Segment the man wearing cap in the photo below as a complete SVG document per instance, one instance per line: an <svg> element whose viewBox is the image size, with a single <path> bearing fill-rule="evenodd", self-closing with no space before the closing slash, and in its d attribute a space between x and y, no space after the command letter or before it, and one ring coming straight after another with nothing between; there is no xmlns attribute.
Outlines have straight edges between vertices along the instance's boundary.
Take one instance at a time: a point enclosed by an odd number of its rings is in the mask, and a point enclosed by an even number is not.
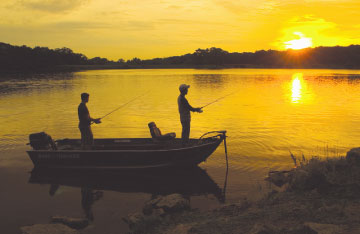
<svg viewBox="0 0 360 234"><path fill-rule="evenodd" d="M89 100L89 94L87 93L83 93L82 92L81 97L82 102L80 103L78 107L79 127L81 134L81 143L82 149L90 149L93 144L93 134L91 128L91 122L95 122L97 124L101 123L100 118L95 119L91 118L87 107L86 104Z"/></svg>
<svg viewBox="0 0 360 234"><path fill-rule="evenodd" d="M178 107L180 115L180 119L182 126L182 141L183 145L187 144L189 140L190 132L190 128L191 116L190 111L202 113L203 112L201 108L193 108L189 103L185 96L188 92L188 87L189 89L190 85L182 84L179 87L180 94L178 98Z"/></svg>

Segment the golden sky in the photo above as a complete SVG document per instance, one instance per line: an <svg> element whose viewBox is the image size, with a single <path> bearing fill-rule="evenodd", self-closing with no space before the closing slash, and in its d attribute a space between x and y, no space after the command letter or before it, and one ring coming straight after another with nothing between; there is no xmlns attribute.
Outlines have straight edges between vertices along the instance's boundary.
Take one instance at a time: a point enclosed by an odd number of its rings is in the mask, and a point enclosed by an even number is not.
<svg viewBox="0 0 360 234"><path fill-rule="evenodd" d="M114 60L121 58L126 59L137 57L142 59L180 55L193 52L198 48L218 47L231 52L240 52L272 49L281 50L288 48L300 48L306 46L327 46L360 44L360 0L0 0L0 41L16 45L41 46L52 48L68 47L89 57L99 56Z"/></svg>

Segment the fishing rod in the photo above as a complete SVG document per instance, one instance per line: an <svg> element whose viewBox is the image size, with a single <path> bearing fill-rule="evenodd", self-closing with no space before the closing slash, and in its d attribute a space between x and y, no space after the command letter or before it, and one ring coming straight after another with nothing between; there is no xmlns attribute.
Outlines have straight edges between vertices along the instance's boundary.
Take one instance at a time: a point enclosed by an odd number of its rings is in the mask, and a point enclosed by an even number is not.
<svg viewBox="0 0 360 234"><path fill-rule="evenodd" d="M219 101L225 98L226 97L231 95L237 92L238 91L233 92L224 96L221 97L205 105L199 108L202 109L203 109L203 108Z"/></svg>
<svg viewBox="0 0 360 234"><path fill-rule="evenodd" d="M99 119L102 119L118 110L130 103L143 96L147 94L147 92L144 94L142 94L138 96L123 104L118 107L105 115Z"/></svg>

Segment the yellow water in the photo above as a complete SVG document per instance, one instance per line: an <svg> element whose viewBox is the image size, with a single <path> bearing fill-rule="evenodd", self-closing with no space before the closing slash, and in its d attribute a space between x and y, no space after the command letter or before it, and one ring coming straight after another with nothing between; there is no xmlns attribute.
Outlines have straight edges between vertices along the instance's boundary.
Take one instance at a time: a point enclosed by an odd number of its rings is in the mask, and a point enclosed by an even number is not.
<svg viewBox="0 0 360 234"><path fill-rule="evenodd" d="M0 119L1 123L0 143L1 151L8 152L19 147L24 148L29 133L45 131L54 138L79 137L77 114L77 106L80 102L80 93L86 92L90 93L89 109L92 117L101 117L137 96L144 95L103 119L103 124L93 126L94 137L149 137L148 122L154 121L163 132L176 132L180 137L181 129L177 107L178 86L183 83L191 85L187 99L195 107L202 106L226 95L230 95L204 108L203 114L192 113L191 137L196 138L208 131L228 130L228 145L231 168L253 170L266 167L274 168L292 165L289 151L298 156L333 156L344 155L349 148L357 146L360 136L358 129L360 121L358 111L360 104L359 94L360 88L360 71L356 70L235 69L213 70L170 69L168 70L109 70L91 71L63 74L56 74L11 76L0 83ZM23 154L0 158L0 166L14 165L28 159ZM223 160L223 150L221 148L208 160L207 165L218 166Z"/></svg>
<svg viewBox="0 0 360 234"><path fill-rule="evenodd" d="M360 146L360 114L360 70L308 70L286 69L229 69L219 70L165 69L163 70L105 70L55 74L22 74L0 75L0 181L7 186L5 192L0 190L0 205L8 215L0 217L4 221L0 227L10 232L16 227L30 223L41 223L48 222L48 217L54 215L79 216L81 212L80 188L71 188L63 185L54 197L49 197L47 185L42 186L27 183L32 165L25 151L31 148L26 145L30 133L45 131L55 139L64 138L79 138L77 107L80 102L80 93L85 92L91 93L88 107L93 118L101 117L138 96L144 95L103 119L101 125L93 125L94 138L121 137L150 137L147 123L154 121L163 133L176 132L177 136L181 136L181 127L177 106L178 88L180 84L185 83L191 85L187 98L192 106L197 107L203 106L222 97L226 97L204 108L204 113L192 113L191 138L198 138L205 132L217 130L227 130L228 139L229 171L226 192L226 202L236 202L243 196L264 191L263 179L269 170L290 168L294 166L290 155L290 151L297 157L329 157L345 155L350 148ZM124 230L126 225L118 221L122 216L140 209L143 202L150 199L151 195L140 193L134 194L106 191L104 197L93 206L93 211L96 218L95 225L101 229ZM224 185L225 165L224 148L222 144L208 160L200 165L221 189ZM213 196L192 196L192 207L210 207L219 203Z"/></svg>

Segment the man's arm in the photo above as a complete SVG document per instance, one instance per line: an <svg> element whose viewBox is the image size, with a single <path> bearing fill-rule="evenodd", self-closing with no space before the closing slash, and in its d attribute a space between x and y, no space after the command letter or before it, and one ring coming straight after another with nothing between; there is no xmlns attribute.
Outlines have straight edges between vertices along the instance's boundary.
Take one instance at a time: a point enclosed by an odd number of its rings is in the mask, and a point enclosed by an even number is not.
<svg viewBox="0 0 360 234"><path fill-rule="evenodd" d="M196 112L202 113L200 112L202 112L201 108L195 108L191 106L186 98L184 98L184 103L185 107L191 111Z"/></svg>
<svg viewBox="0 0 360 234"><path fill-rule="evenodd" d="M91 117L89 112L86 106L87 117L91 124L91 122L93 122L97 124L101 123L101 118L96 118L96 119Z"/></svg>
<svg viewBox="0 0 360 234"><path fill-rule="evenodd" d="M90 116L89 114L90 121L91 121L97 124L101 123L101 118L99 118L95 119L90 117Z"/></svg>

